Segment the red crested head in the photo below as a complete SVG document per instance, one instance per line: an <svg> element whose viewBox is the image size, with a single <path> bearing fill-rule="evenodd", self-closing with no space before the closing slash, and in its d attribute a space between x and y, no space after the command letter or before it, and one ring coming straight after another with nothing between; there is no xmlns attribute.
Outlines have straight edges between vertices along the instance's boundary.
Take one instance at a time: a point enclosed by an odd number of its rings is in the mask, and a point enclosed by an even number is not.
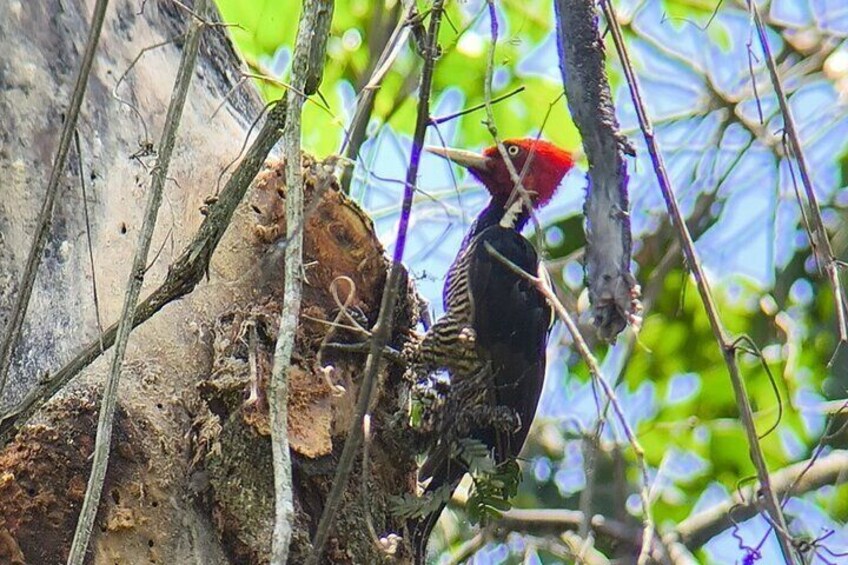
<svg viewBox="0 0 848 565"><path fill-rule="evenodd" d="M550 201L564 176L574 166L574 155L546 141L529 138L504 140L503 145L512 162L517 173L521 176L523 171L522 184L531 196L535 208L540 208ZM464 166L479 180L485 185L494 200L506 203L513 191L514 183L511 179L509 170L497 146L493 146L484 150L481 154L460 150L429 147L429 151Z"/></svg>

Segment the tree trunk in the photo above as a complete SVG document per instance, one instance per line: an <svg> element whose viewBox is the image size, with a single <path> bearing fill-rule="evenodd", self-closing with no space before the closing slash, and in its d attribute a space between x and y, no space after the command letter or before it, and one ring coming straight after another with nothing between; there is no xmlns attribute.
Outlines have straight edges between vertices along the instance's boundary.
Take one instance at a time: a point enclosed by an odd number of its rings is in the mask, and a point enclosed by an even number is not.
<svg viewBox="0 0 848 565"><path fill-rule="evenodd" d="M268 561L274 501L265 384L270 373L283 287L284 177L280 163L268 165L237 212L209 266L208 277L188 296L167 306L133 332L124 366L110 464L89 560L95 563L259 563ZM173 1L111 3L78 125L80 154L73 149L52 217L51 229L0 409L12 408L44 375L53 373L100 333L92 286L96 277L100 324L112 324L119 315L152 168L180 55L187 14ZM367 329L376 319L388 265L369 219L337 189L334 159L323 162L304 156L307 202L304 303L296 335L296 350L290 372L289 421L296 512L290 562L298 563L306 556L353 412L364 354L335 352L326 342L363 340L361 332L328 330L344 307ZM0 17L0 168L3 180L0 202L0 327L4 333L17 293L91 15L94 0L7 3ZM0 562L56 563L65 561L88 477L102 383L112 352L106 352L38 413L0 453ZM152 248L156 256L145 276L142 297L158 286L203 221L202 207L222 187L263 105L249 83L240 84L239 64L223 27L208 27L204 35ZM375 562L382 557L364 520L367 511L378 536L401 531L403 521L390 515L390 496L412 491L414 484L413 444L405 425L401 368L388 364L381 376L381 390L373 416L367 481L357 467L325 557L332 562ZM397 348L417 317L413 292L404 285L392 343ZM93 250L94 279L88 249L88 236Z"/></svg>

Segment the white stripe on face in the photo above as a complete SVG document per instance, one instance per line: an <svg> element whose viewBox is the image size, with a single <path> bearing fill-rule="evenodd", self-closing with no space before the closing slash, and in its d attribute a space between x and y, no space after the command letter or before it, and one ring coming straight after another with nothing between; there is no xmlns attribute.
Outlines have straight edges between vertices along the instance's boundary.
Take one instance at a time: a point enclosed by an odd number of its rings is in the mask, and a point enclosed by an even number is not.
<svg viewBox="0 0 848 565"><path fill-rule="evenodd" d="M524 206L522 197L518 197L514 201L506 210L499 224L502 228L515 228L518 218L522 211Z"/></svg>

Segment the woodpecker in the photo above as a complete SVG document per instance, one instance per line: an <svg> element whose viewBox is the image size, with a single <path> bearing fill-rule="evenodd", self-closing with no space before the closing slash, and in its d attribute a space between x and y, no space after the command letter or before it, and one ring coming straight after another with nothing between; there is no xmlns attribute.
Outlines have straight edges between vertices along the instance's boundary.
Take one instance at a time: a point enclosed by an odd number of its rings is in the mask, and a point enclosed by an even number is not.
<svg viewBox="0 0 848 565"><path fill-rule="evenodd" d="M546 363L545 352L552 319L552 309L532 283L505 263L504 259L535 277L540 261L532 244L520 234L532 214L528 204L536 210L549 202L564 176L575 165L572 154L550 143L534 139L510 139L502 144L521 180L527 196L519 195L498 146L493 146L479 154L463 150L428 147L429 151L464 167L488 189L492 199L471 226L447 275L443 291L445 313L423 336L413 357L419 374L447 372L449 382L432 426L433 436L417 478L429 494L443 487L453 491L471 463L463 457L458 441L466 437L484 443L496 464L515 459L523 446L542 390ZM428 538L446 503L442 502L439 508L415 523L411 530L416 563L424 563Z"/></svg>

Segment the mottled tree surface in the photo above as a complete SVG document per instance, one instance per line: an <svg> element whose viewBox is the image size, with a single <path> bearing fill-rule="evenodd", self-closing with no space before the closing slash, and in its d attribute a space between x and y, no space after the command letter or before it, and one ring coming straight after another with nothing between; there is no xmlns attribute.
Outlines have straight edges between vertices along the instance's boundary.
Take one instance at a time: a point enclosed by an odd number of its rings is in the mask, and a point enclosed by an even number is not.
<svg viewBox="0 0 848 565"><path fill-rule="evenodd" d="M92 545L92 562L257 563L267 560L272 526L273 488L264 386L269 372L283 285L280 238L285 194L280 165L269 165L239 210L211 262L207 278L188 296L169 305L132 333L120 389L120 404L107 481ZM110 6L79 123L81 157L73 150L53 216L49 239L1 407L12 407L43 375L57 370L98 334L85 220L87 207L102 325L113 323L119 313L155 155L149 151L160 135L180 55L186 15L173 2L116 2ZM354 401L364 356L318 351L340 308L329 287L340 275L352 278L357 290L350 304L366 327L376 319L387 266L369 219L340 193L331 174L334 167L306 159L307 211L311 194L320 200L305 228L307 283L301 321L297 330L291 381L289 426L293 451L296 518L291 560L301 560L324 502ZM94 1L12 2L0 19L0 116L0 168L4 177L0 216L0 334L8 322L40 206ZM111 354L107 352L48 405L0 454L0 562L54 563L65 560L89 471L101 385ZM180 131L153 245L155 258L146 275L142 298L158 285L201 223L204 203L223 185L228 165L237 158L262 105L249 83L241 85L237 59L222 27L205 29L201 53ZM408 441L393 434L401 377L391 364L380 380L387 389L377 402L369 479L370 509L378 533L400 530L388 513L388 494L407 492L414 483ZM358 474L352 484L328 557L341 562L374 561L376 549L365 528ZM397 315L396 334L408 330L416 314L403 295ZM350 288L338 280L336 293L344 304ZM334 342L362 337L343 332L330 336ZM328 377L318 369L327 362L337 367ZM81 163L87 196L84 202L78 170Z"/></svg>
<svg viewBox="0 0 848 565"><path fill-rule="evenodd" d="M638 326L641 318L640 289L631 272L632 237L630 228L627 165L624 152L633 154L634 149L620 132L604 64L604 49L597 23L598 18L596 2L559 0L555 2L560 63L569 109L580 132L589 163L587 195L584 210L586 221L586 248L585 271L594 322L600 338L613 341L628 323Z"/></svg>

